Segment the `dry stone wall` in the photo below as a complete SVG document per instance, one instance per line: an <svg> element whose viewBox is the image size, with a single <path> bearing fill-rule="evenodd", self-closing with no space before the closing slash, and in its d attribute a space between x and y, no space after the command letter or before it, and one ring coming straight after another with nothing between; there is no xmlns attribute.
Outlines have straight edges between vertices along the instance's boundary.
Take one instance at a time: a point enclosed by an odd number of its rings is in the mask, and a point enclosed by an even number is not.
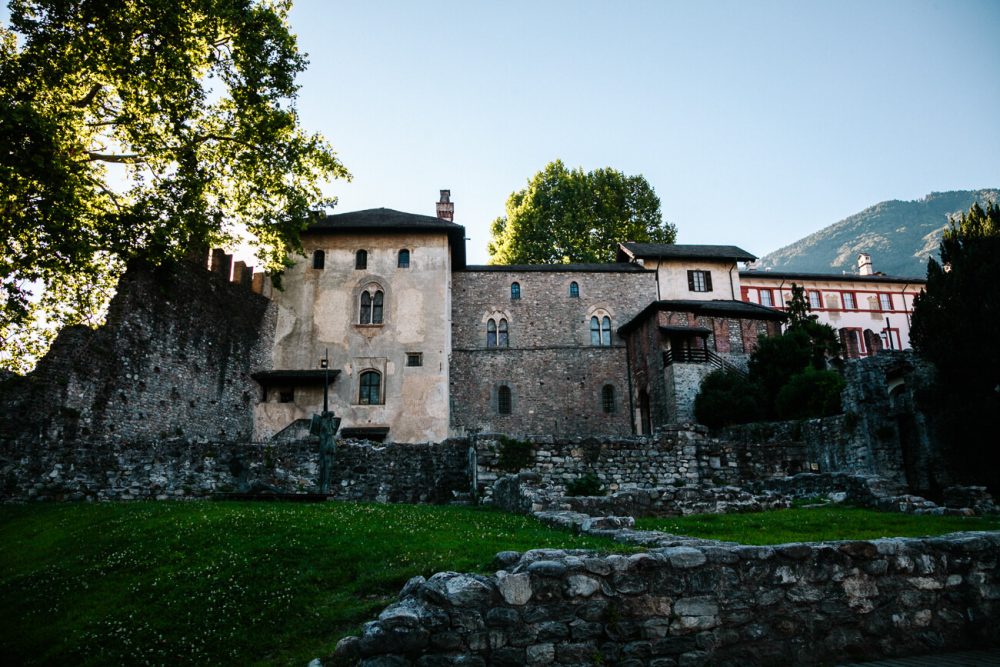
<svg viewBox="0 0 1000 667"><path fill-rule="evenodd" d="M1000 581L997 564L1000 553L1000 532L955 534L937 538L798 544L763 547L704 542L677 543L631 555L601 555L586 551L538 550L497 554L496 573L488 576L447 572L412 579L402 590L401 598L364 626L361 635L340 641L337 655L366 667L462 665L616 665L663 667L826 664L995 645L1000 641L993 625L1000 614Z"/></svg>
<svg viewBox="0 0 1000 667"><path fill-rule="evenodd" d="M116 500L205 498L217 493L314 493L318 482L319 443L312 439L268 444L198 441L176 439L136 444L113 441L81 441L49 442L42 446L24 444L0 451L0 500ZM448 502L470 490L468 446L462 441L428 444L377 445L361 441L340 441L337 446L332 473L330 499L387 502Z"/></svg>

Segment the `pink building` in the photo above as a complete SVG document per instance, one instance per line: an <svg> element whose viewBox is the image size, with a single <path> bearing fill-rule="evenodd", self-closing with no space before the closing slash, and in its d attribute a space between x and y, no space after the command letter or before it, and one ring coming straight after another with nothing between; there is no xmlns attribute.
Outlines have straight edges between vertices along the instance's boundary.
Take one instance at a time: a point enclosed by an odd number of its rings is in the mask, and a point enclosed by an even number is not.
<svg viewBox="0 0 1000 667"><path fill-rule="evenodd" d="M854 358L873 355L881 349L901 350L910 348L910 330L914 297L922 291L926 283L925 278L888 276L874 271L870 255L861 252L858 257L858 274L826 274L747 269L740 271L741 297L743 301L783 310L791 298L791 288L793 284L804 287L812 314L817 315L819 322L828 324L838 331L847 357Z"/></svg>

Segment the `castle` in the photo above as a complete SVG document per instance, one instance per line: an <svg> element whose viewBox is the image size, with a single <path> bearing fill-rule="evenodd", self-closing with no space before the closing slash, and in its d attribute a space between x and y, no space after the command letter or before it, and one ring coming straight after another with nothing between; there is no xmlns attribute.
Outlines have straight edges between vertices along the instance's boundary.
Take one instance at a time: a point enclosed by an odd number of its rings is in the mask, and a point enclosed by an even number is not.
<svg viewBox="0 0 1000 667"><path fill-rule="evenodd" d="M381 208L331 215L317 221L303 233L304 256L285 273L282 291L261 287L278 307L270 365L253 373L261 392L254 409L254 438L262 441L295 426L322 408L325 383L330 407L342 419L342 436L401 442L435 442L472 432L569 436L648 434L661 425L692 421L693 399L705 374L719 367L743 368L760 335L778 335L784 314L764 286L781 276L738 269L757 258L738 247L620 242L614 263L482 266L466 264L464 227L454 223L450 191L442 190L436 218ZM770 287L780 296L791 280Z"/></svg>

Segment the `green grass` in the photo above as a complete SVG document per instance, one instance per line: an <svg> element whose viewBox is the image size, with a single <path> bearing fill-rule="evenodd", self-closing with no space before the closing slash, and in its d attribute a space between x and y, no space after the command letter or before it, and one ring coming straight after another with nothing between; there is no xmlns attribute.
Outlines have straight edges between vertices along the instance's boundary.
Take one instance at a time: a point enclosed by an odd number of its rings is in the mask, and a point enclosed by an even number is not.
<svg viewBox="0 0 1000 667"><path fill-rule="evenodd" d="M623 550L608 540L581 537L550 529L527 517L460 507L327 503L306 505L282 503L140 502L133 503L0 505L0 649L5 664L115 665L120 664L285 664L303 666L311 658L329 654L339 638L354 631L395 597L408 578L444 570L485 571L497 551L548 547Z"/></svg>
<svg viewBox="0 0 1000 667"><path fill-rule="evenodd" d="M876 539L882 537L909 537L937 535L953 532L976 530L1000 530L1000 517L967 517L912 515L841 506L828 506L816 508L797 508L754 513L690 515L681 517L645 518L637 519L636 528L704 538L738 542L743 544L764 545L803 541L858 540Z"/></svg>

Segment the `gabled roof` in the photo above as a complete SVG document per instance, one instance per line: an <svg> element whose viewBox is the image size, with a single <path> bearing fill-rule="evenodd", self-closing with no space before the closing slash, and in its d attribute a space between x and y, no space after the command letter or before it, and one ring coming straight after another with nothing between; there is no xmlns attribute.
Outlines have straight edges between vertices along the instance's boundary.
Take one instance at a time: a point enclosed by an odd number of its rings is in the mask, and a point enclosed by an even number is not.
<svg viewBox="0 0 1000 667"><path fill-rule="evenodd" d="M909 277L891 276L875 274L871 275L843 274L829 273L831 274L800 272L787 272L756 269L758 270L739 270L741 281L745 279L751 282L755 279L800 280L824 281L871 282L878 283L925 284L927 279L919 277Z"/></svg>
<svg viewBox="0 0 1000 667"><path fill-rule="evenodd" d="M753 261L758 258L737 246L709 245L691 245L625 242L619 244L617 261L628 261L635 258L681 259Z"/></svg>
<svg viewBox="0 0 1000 667"><path fill-rule="evenodd" d="M428 233L447 233L452 248L455 268L465 266L465 228L455 223L431 216L408 213L386 208L377 208L331 215L326 216L316 221L303 231L303 235L338 233L411 233L415 232Z"/></svg>
<svg viewBox="0 0 1000 667"><path fill-rule="evenodd" d="M654 313L664 311L683 312L707 316L718 315L737 318L782 321L787 319L787 315L781 311L756 304L733 300L662 300L653 302L629 321L618 328L619 335L624 335L641 324Z"/></svg>
<svg viewBox="0 0 1000 667"><path fill-rule="evenodd" d="M623 263L568 263L563 264L513 265L468 265L464 270L469 271L496 272L583 272L606 273L640 273L649 272L649 270L635 264Z"/></svg>

